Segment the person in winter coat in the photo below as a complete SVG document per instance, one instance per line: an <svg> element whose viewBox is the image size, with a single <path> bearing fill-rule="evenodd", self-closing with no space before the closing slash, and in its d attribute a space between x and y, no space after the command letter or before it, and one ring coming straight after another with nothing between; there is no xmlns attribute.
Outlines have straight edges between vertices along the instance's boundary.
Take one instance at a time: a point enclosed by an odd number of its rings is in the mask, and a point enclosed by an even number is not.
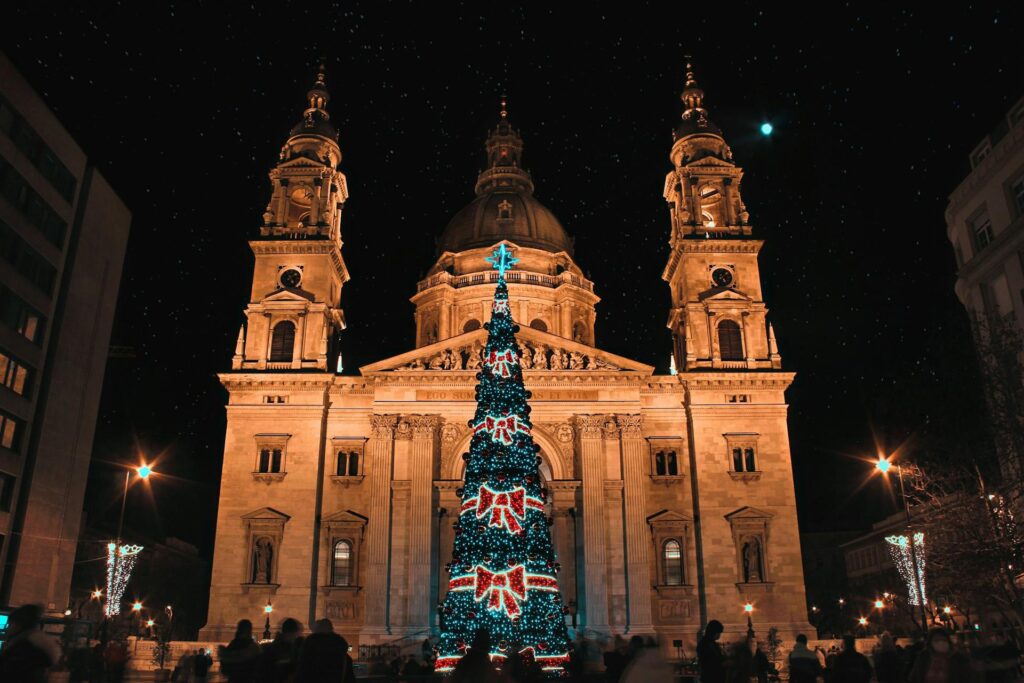
<svg viewBox="0 0 1024 683"><path fill-rule="evenodd" d="M228 645L218 647L218 659L221 663L220 670L227 678L230 683L253 683L257 676L257 665L262 651L252 637L252 624L247 618L238 622L234 637Z"/></svg>
<svg viewBox="0 0 1024 683"><path fill-rule="evenodd" d="M257 668L257 675L259 683L288 683L293 680L298 661L298 654L301 643L299 637L301 627L298 621L292 618L286 618L282 623L278 634L270 644L264 645Z"/></svg>
<svg viewBox="0 0 1024 683"><path fill-rule="evenodd" d="M18 608L9 615L7 638L0 652L0 681L24 683L43 683L46 679L46 670L57 662L59 655L59 649L54 641L39 629L42 612L41 605L28 604Z"/></svg>
<svg viewBox="0 0 1024 683"><path fill-rule="evenodd" d="M351 683L354 679L353 665L348 652L348 642L334 631L332 621L323 618L315 623L312 634L304 640L299 657L297 681L301 683Z"/></svg>
<svg viewBox="0 0 1024 683"><path fill-rule="evenodd" d="M452 677L452 683L496 683L499 675L490 660L490 635L485 629L481 628L475 634L472 642L468 651L459 661L454 670Z"/></svg>
<svg viewBox="0 0 1024 683"><path fill-rule="evenodd" d="M816 683L817 678L823 674L823 670L816 652L810 650L807 645L808 640L806 634L798 634L793 650L789 653L789 682L794 683Z"/></svg>
<svg viewBox="0 0 1024 683"><path fill-rule="evenodd" d="M833 659L830 670L832 683L869 683L872 677L872 669L868 658L856 651L856 638L851 635L844 635L843 640L843 650Z"/></svg>
<svg viewBox="0 0 1024 683"><path fill-rule="evenodd" d="M717 620L710 620L707 625L703 636L697 646L697 654L700 673L700 679L702 683L725 683L726 678L725 669L725 659L721 649L717 642L724 631L723 625Z"/></svg>
<svg viewBox="0 0 1024 683"><path fill-rule="evenodd" d="M903 664L899 653L896 649L893 639L890 633L886 631L880 637L879 647L874 654L874 665L875 673L878 683L900 683L903 679Z"/></svg>
<svg viewBox="0 0 1024 683"><path fill-rule="evenodd" d="M954 651L953 644L945 628L936 627L929 631L924 648L916 658L908 679L909 683L969 683L976 680L969 658L961 653Z"/></svg>

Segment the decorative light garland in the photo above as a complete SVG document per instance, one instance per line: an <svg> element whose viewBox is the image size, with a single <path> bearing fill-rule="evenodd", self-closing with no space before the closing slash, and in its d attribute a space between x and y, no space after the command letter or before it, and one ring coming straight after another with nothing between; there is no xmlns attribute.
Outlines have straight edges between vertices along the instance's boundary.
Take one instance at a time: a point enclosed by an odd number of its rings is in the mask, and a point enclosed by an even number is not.
<svg viewBox="0 0 1024 683"><path fill-rule="evenodd" d="M531 434L531 427L515 415L507 415L498 417L491 415L487 415L479 422L474 425L474 433L484 432L490 435L491 440L507 446L512 444L516 434Z"/></svg>
<svg viewBox="0 0 1024 683"><path fill-rule="evenodd" d="M475 510L476 517L480 519L490 514L489 527L504 527L511 533L518 533L523 531L519 521L524 519L527 507L543 511L544 505L541 500L526 495L525 489L521 487L505 492L494 491L486 485L480 485L478 497L465 500L461 509L461 515Z"/></svg>
<svg viewBox="0 0 1024 683"><path fill-rule="evenodd" d="M917 605L927 604L927 595L925 585L925 555L924 532L915 532L912 541L905 535L892 535L885 538L889 546L890 555L901 577L908 587L908 604ZM914 568L915 553L917 566L917 576L915 581ZM918 596L918 586L922 595Z"/></svg>
<svg viewBox="0 0 1024 683"><path fill-rule="evenodd" d="M119 547L114 543L109 543L107 547L106 602L103 611L108 618L120 614L122 598L139 553L144 549L142 545L123 545Z"/></svg>

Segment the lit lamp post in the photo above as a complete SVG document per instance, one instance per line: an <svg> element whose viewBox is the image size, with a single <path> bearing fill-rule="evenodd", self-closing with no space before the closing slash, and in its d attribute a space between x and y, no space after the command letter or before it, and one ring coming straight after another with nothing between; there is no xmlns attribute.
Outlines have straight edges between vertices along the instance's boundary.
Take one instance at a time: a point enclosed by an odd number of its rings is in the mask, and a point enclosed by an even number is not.
<svg viewBox="0 0 1024 683"><path fill-rule="evenodd" d="M917 551L917 546L912 529L912 522L910 508L906 496L901 464L880 456L874 467L885 476L894 465L897 470L901 499L906 519L908 541L912 565L913 581L920 613L922 634L927 631L927 619L925 609L925 597L921 580L920 567Z"/></svg>
<svg viewBox="0 0 1024 683"><path fill-rule="evenodd" d="M273 611L273 607L269 599L264 609L266 615L266 619L265 624L263 635L264 640L270 640L271 636L270 616Z"/></svg>
<svg viewBox="0 0 1024 683"><path fill-rule="evenodd" d="M753 611L753 607L752 603L748 602L743 605L744 612L746 615L748 628L747 633L748 638L755 638L755 633L752 624L751 616Z"/></svg>
<svg viewBox="0 0 1024 683"><path fill-rule="evenodd" d="M108 545L107 598L104 613L106 619L120 613L120 601L137 554L142 550L142 546L122 546L122 535L127 496L131 478L131 468L125 471L125 479L116 539L114 543ZM145 481L153 472L152 468L144 463L134 469L139 478Z"/></svg>

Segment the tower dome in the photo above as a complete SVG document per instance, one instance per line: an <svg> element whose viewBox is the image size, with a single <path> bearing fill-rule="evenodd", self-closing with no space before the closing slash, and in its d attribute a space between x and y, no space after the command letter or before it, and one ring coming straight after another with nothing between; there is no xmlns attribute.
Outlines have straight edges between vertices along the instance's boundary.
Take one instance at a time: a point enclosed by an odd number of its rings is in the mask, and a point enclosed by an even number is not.
<svg viewBox="0 0 1024 683"><path fill-rule="evenodd" d="M467 206L456 213L443 232L438 242L439 251L459 252L467 249L490 246L501 240L509 240L519 245L551 251L572 253L573 241L553 213L533 196L534 185L529 173L520 166L523 145L521 137L511 126L503 98L500 118L496 127L489 135L485 144L488 160L488 168L480 173L475 190L477 197Z"/></svg>

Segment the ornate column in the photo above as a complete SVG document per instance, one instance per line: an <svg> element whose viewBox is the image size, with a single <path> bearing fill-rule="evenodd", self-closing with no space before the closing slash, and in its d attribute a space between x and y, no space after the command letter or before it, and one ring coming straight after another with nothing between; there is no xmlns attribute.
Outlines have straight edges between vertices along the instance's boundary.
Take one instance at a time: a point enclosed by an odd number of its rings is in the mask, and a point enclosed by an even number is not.
<svg viewBox="0 0 1024 683"><path fill-rule="evenodd" d="M723 178L723 226L731 226L734 224L733 220L733 182L732 178Z"/></svg>
<svg viewBox="0 0 1024 683"><path fill-rule="evenodd" d="M572 303L565 299L560 305L560 335L568 339L572 339L572 316L573 308Z"/></svg>
<svg viewBox="0 0 1024 683"><path fill-rule="evenodd" d="M644 442L641 431L642 419L640 414L630 415L618 415L617 419L621 432L621 441L625 505L626 559L628 583L629 633L654 633L651 613L650 546L646 525L645 466Z"/></svg>
<svg viewBox="0 0 1024 683"><path fill-rule="evenodd" d="M606 559L606 532L604 502L604 481L605 463L602 438L603 415L578 415L575 420L580 439L580 454L583 496L583 512L585 587L585 627L599 631L607 631L608 625Z"/></svg>
<svg viewBox="0 0 1024 683"><path fill-rule="evenodd" d="M368 445L368 460L366 467L370 497L370 509L366 549L367 566L366 581L365 620L362 633L373 635L382 635L388 633L387 617L388 613L388 594L391 485L392 459L394 444L394 430L397 420L395 415L371 415L372 437Z"/></svg>
<svg viewBox="0 0 1024 683"><path fill-rule="evenodd" d="M439 417L431 415L414 415L408 417L413 433L409 462L410 475L409 540L409 584L408 627L413 630L422 630L430 625L431 570L437 564L432 554L432 501L435 446Z"/></svg>
<svg viewBox="0 0 1024 683"><path fill-rule="evenodd" d="M437 342L452 337L450 329L450 310L451 306L446 296L441 296L439 303L438 328L438 337Z"/></svg>
<svg viewBox="0 0 1024 683"><path fill-rule="evenodd" d="M741 313L742 323L742 338L744 346L745 357L748 369L755 367L755 361L748 328L751 324L752 317L748 310Z"/></svg>

